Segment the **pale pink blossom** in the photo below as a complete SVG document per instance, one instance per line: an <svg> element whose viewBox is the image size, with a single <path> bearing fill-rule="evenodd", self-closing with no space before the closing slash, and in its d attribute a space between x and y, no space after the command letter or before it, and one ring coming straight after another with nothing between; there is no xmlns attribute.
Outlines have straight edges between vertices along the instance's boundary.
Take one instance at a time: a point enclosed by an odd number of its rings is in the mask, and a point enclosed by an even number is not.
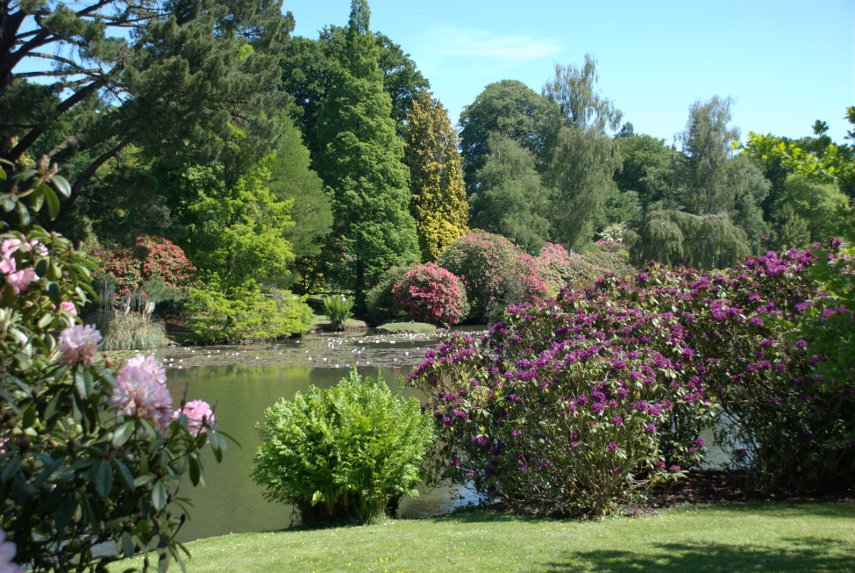
<svg viewBox="0 0 855 573"><path fill-rule="evenodd" d="M108 403L120 410L128 417L149 418L161 427L166 427L171 417L172 399L165 384L158 381L155 374L149 370L140 366L127 364L121 369L116 377L116 385L111 394Z"/></svg>
<svg viewBox="0 0 855 573"><path fill-rule="evenodd" d="M73 302L67 301L63 301L60 307L62 311L66 311L75 316L78 316L78 311L76 307Z"/></svg>
<svg viewBox="0 0 855 573"><path fill-rule="evenodd" d="M60 362L70 365L81 364L86 367L92 366L98 345L102 338L100 333L91 325L74 325L62 331L59 336L61 357Z"/></svg>
<svg viewBox="0 0 855 573"><path fill-rule="evenodd" d="M31 282L39 278L32 267L28 267L21 269L17 269L17 263L14 257L14 253L18 251L21 245L25 246L25 250L30 250L30 245L15 238L11 238L3 241L0 245L0 271L4 276L5 281L11 286L16 294L25 291Z"/></svg>
<svg viewBox="0 0 855 573"><path fill-rule="evenodd" d="M167 379L164 367L161 364L153 355L145 356L138 354L138 355L128 360L126 365L131 366L138 367L149 372L160 384L165 384Z"/></svg>
<svg viewBox="0 0 855 573"><path fill-rule="evenodd" d="M16 547L15 543L6 540L6 536L4 531L0 529L0 573L24 573L24 569L13 562L16 551Z"/></svg>
<svg viewBox="0 0 855 573"><path fill-rule="evenodd" d="M176 410L173 415L173 419L178 419L183 414L187 419L187 426L188 430L192 435L196 436L203 431L204 427L215 421L215 416L209 404L202 400L193 400L185 404L180 410Z"/></svg>

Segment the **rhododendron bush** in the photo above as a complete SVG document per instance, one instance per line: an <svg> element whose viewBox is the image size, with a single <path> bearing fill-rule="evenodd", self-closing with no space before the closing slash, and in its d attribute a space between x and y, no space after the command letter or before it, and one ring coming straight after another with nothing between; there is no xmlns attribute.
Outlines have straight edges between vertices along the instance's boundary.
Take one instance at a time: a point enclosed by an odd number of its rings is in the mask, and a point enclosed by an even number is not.
<svg viewBox="0 0 855 573"><path fill-rule="evenodd" d="M165 238L146 235L140 235L136 240L135 248L120 248L113 251L104 265L103 271L113 277L118 297L142 289L144 283L154 281L161 285L163 293L169 297L174 297L188 288L195 269L181 248Z"/></svg>
<svg viewBox="0 0 855 573"><path fill-rule="evenodd" d="M409 269L399 281L393 284L392 291L394 308L401 311L404 315L413 320L445 325L457 324L465 318L469 310L465 288L461 280L447 270L432 263L419 265Z"/></svg>
<svg viewBox="0 0 855 573"><path fill-rule="evenodd" d="M201 451L210 443L218 460L225 444L222 435L216 432L214 414L205 403L174 404L165 384L165 369L152 357L136 356L117 366L97 352L102 335L93 327L78 324L77 311L94 295L85 261L65 238L36 227L24 234L12 232L0 235L3 306L0 311L0 527L16 546L16 561L29 571L93 570L116 557L92 549L98 542L113 541L122 557L155 548L162 563L181 556L173 536L187 517L183 508L169 504L178 499L179 482L186 473L194 485L200 482L202 469Z"/></svg>
<svg viewBox="0 0 855 573"><path fill-rule="evenodd" d="M819 309L819 321L843 314L851 321L853 311L820 291L806 272L817 256L809 252L792 251L752 258L738 268L712 273L650 266L629 279L603 278L587 289L564 289L557 300L509 306L505 322L494 324L483 340L460 336L429 352L413 379L428 394L439 435L441 472L458 481L471 481L482 492L525 512L584 515L609 513L619 502L638 495L655 482L674 478L701 460L705 445L699 434L704 427L715 426L723 446L756 478L756 486L813 489L852 485L855 459L855 401L851 371L836 380L821 377L816 368L825 358L814 352L796 321L809 309ZM850 261L836 266L837 273L853 273Z"/></svg>

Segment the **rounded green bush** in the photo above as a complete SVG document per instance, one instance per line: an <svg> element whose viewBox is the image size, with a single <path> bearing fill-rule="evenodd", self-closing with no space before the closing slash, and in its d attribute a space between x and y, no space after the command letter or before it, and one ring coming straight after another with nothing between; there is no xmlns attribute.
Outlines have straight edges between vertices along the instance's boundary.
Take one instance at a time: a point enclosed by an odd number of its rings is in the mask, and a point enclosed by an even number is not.
<svg viewBox="0 0 855 573"><path fill-rule="evenodd" d="M333 388L323 389L313 386L304 394L298 392L292 400L282 399L266 410L263 422L256 425L263 440L256 453L252 477L263 489L267 500L295 504L306 523L353 522L363 523L382 517L390 504L395 504L402 495L415 493L415 488L422 478L422 463L432 439L431 421L422 414L417 399L393 395L382 378L361 377L354 369Z"/></svg>

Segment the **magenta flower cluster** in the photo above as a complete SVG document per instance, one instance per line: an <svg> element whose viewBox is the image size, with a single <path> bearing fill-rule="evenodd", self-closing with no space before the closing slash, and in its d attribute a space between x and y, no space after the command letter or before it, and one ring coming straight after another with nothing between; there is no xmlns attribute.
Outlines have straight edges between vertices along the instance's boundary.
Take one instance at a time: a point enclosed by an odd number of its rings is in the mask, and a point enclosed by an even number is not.
<svg viewBox="0 0 855 573"><path fill-rule="evenodd" d="M824 387L814 368L825 358L812 352L810 342L791 332L793 318L810 307L823 316L828 308L853 315L818 290L805 273L817 257L809 251L791 251L750 258L738 268L708 273L651 265L627 280L605 277L586 289L565 289L557 299L509 306L506 322L496 323L481 341L464 334L429 352L413 376L417 385L429 394L444 457L455 461L446 468L452 479L472 480L478 489L527 512L562 514L606 513L629 492L680 474L702 460L705 443L699 436L701 429L713 425L714 402L729 422L720 425L719 440L736 453L735 460L771 477L816 475L825 451L817 445L832 438L851 463L855 420L850 381Z"/></svg>

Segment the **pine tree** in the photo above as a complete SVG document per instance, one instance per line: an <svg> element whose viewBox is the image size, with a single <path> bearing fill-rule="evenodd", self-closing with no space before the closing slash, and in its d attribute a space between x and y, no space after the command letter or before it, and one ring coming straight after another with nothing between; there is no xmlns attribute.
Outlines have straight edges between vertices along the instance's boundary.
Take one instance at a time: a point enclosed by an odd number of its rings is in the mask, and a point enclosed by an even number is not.
<svg viewBox="0 0 855 573"><path fill-rule="evenodd" d="M404 163L410 168L410 212L415 220L422 257L425 261L434 261L448 245L467 232L468 206L462 174L460 154L457 149L457 133L452 127L446 110L438 100L434 101L428 92L421 92L415 98L409 113Z"/></svg>
<svg viewBox="0 0 855 573"><path fill-rule="evenodd" d="M317 136L320 150L316 159L316 167L330 194L334 217L330 248L336 255L329 263L329 276L341 286L354 291L357 310L364 309L365 293L380 277L384 271L394 266L409 264L420 260L415 223L409 212L408 172L403 162L403 145L396 135L394 122L391 118L392 103L383 86L383 78L378 66L378 51L374 38L369 31L369 10L366 0L353 0L347 35L346 50L342 57L341 69L320 112Z"/></svg>

